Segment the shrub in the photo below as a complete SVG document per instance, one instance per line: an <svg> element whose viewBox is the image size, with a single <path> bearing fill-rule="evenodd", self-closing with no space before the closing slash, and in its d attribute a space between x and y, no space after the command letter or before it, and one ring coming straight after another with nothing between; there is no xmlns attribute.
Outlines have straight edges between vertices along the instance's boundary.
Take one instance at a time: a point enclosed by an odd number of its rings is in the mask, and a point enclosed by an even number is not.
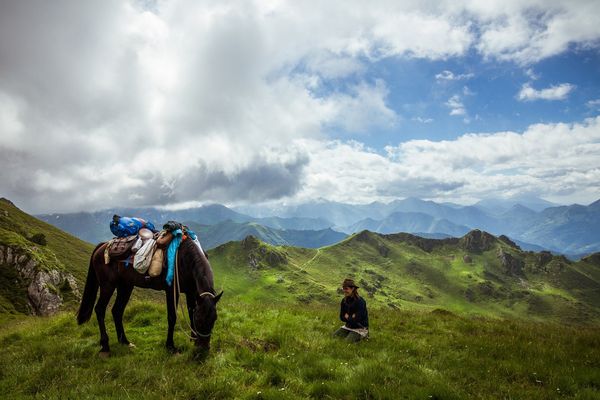
<svg viewBox="0 0 600 400"><path fill-rule="evenodd" d="M45 235L42 233L36 233L28 240L32 242L43 246L44 246L48 243L47 242Z"/></svg>

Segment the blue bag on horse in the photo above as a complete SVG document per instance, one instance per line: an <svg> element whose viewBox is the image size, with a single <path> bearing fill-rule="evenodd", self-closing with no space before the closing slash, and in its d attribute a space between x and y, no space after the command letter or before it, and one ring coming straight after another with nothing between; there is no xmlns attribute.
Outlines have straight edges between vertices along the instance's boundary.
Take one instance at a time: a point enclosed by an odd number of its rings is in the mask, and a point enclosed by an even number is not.
<svg viewBox="0 0 600 400"><path fill-rule="evenodd" d="M129 236L136 235L140 229L145 228L149 229L154 232L156 231L154 225L150 222L140 218L128 217L121 217L117 215L113 215L113 220L110 224L110 229L113 234L117 237L124 237Z"/></svg>

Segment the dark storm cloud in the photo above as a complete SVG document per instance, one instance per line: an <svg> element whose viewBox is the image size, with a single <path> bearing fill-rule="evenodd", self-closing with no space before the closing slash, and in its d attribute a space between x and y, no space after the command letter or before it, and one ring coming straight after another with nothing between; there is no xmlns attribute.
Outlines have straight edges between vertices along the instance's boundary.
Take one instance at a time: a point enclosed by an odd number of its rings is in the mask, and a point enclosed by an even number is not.
<svg viewBox="0 0 600 400"><path fill-rule="evenodd" d="M225 172L218 167L214 168L202 162L185 170L182 176L175 179L166 176L159 172L145 172L135 175L129 170L125 168L105 179L99 179L99 175L78 175L64 170L57 173L61 176L77 176L65 184L53 184L51 175L47 177L48 183L31 183L39 171L28 171L26 162L21 156L0 151L0 154L9 162L10 168L2 168L0 178L4 183L2 197L22 199L17 206L40 213L51 204L53 210L68 211L105 208L115 206L163 206L177 203L192 202L219 202L223 203L238 202L258 202L268 200L275 200L285 196L293 196L301 187L304 167L308 164L308 158L301 155L287 162L270 162L263 160L256 160L234 172ZM123 185L129 179L134 179L138 183L132 186Z"/></svg>
<svg viewBox="0 0 600 400"><path fill-rule="evenodd" d="M270 163L263 160L255 160L246 168L234 173L226 173L222 171L213 171L205 163L186 171L186 176L175 184L176 197L172 199L178 202L194 200L199 201L206 199L223 202L240 201L249 201L249 202L270 200L293 195L300 189L303 169L308 164L308 157L300 156L291 161L280 163Z"/></svg>

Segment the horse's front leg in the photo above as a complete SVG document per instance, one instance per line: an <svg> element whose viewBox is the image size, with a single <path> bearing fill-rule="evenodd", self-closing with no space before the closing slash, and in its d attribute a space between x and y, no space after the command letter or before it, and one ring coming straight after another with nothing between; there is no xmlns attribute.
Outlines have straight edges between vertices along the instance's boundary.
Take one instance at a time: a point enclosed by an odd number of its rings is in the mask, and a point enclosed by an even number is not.
<svg viewBox="0 0 600 400"><path fill-rule="evenodd" d="M179 299L179 295L174 296L174 293L172 289L167 288L166 293L168 321L168 330L166 342L166 346L169 351L176 354L179 350L175 347L173 339L174 329L176 322L177 316L176 312Z"/></svg>
<svg viewBox="0 0 600 400"><path fill-rule="evenodd" d="M100 332L100 343L101 347L100 354L102 356L108 356L110 352L109 343L109 339L106 330L105 323L105 319L106 309L112 295L115 289L116 288L110 283L100 288L100 295L97 303L95 307L95 312L96 314Z"/></svg>
<svg viewBox="0 0 600 400"><path fill-rule="evenodd" d="M119 343L129 345L130 347L134 347L132 343L130 343L126 337L124 329L122 320L124 311L132 293L133 289L133 285L120 284L117 288L117 296L114 304L112 308L112 313L118 339Z"/></svg>

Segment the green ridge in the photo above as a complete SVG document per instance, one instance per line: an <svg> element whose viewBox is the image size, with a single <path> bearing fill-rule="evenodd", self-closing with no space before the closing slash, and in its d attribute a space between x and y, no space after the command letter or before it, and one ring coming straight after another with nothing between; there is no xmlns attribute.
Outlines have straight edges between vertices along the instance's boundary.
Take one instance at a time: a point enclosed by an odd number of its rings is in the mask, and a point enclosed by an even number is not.
<svg viewBox="0 0 600 400"><path fill-rule="evenodd" d="M585 261L574 263L562 257L544 253L523 252L506 238L499 239L484 232L474 231L459 239L425 239L408 234L382 235L364 231L334 245L318 249L304 249L286 246L272 246L250 237L241 242L233 242L220 246L210 252L217 283L229 292L248 300L318 302L332 304L339 300L339 284L345 276L353 277L370 303L395 308L411 310L431 310L442 307L453 312L502 318L525 318L543 321L550 320L583 323L597 323L600 316L600 285L598 265ZM517 266L502 265L501 256Z"/></svg>

